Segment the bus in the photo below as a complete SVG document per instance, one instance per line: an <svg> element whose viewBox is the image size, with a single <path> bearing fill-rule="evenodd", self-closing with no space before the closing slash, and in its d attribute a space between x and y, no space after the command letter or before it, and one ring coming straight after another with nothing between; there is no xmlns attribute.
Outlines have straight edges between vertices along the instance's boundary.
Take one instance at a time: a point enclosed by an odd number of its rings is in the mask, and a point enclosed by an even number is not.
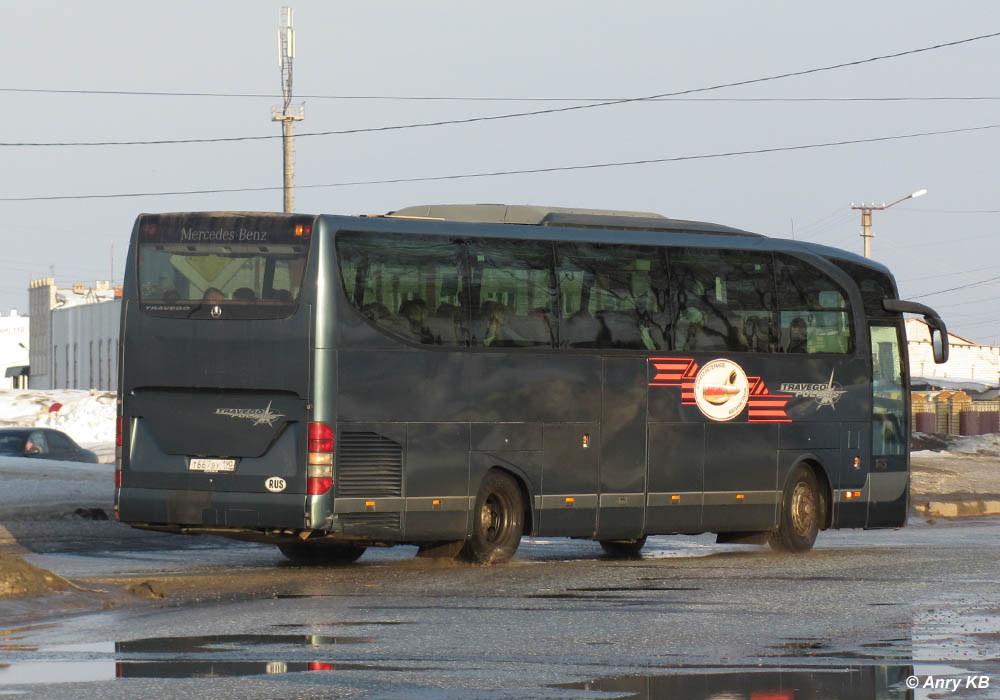
<svg viewBox="0 0 1000 700"><path fill-rule="evenodd" d="M274 544L290 559L351 563L369 547L414 543L422 554L495 564L511 558L523 536L594 539L611 556L636 556L649 535L715 533L719 542L769 544L778 551L807 552L821 529L902 527L909 508L910 393L903 313L921 314L933 333L936 362L947 360L946 324L927 306L901 299L885 266L836 248L765 236L711 223L672 219L651 213L498 205L431 205L372 216L218 212L143 214L135 221L124 282L121 324L115 517L138 528L188 534L209 534Z"/></svg>

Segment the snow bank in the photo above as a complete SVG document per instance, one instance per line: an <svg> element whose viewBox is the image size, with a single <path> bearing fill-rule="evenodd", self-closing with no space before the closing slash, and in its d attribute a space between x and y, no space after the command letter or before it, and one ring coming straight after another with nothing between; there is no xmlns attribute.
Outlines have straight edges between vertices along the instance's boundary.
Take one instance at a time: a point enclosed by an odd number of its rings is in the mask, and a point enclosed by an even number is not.
<svg viewBox="0 0 1000 700"><path fill-rule="evenodd" d="M110 392L75 390L30 390L8 389L0 391L0 427L51 427L67 433L79 444L86 446L105 444L113 446L115 438L116 393Z"/></svg>

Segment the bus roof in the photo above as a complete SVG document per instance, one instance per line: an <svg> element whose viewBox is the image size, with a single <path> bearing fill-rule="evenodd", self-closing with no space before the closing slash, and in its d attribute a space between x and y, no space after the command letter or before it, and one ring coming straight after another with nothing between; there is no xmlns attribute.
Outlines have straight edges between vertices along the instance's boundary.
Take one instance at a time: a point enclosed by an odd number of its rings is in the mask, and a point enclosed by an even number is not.
<svg viewBox="0 0 1000 700"><path fill-rule="evenodd" d="M477 223L496 223L622 230L678 232L754 236L760 235L734 228L706 222L671 219L656 213L613 210L565 208L544 206L493 204L446 204L442 205L416 205L390 212L386 216L392 218L408 218Z"/></svg>

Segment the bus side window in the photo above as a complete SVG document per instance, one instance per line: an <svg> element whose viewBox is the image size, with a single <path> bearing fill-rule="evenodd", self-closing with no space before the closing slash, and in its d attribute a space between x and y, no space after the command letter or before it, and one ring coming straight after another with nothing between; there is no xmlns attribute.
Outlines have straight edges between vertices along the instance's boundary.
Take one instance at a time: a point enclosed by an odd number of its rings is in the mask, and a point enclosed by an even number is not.
<svg viewBox="0 0 1000 700"><path fill-rule="evenodd" d="M777 255L776 260L778 296L781 332L780 351L791 353L849 353L854 349L853 327L847 296L838 284L814 267L803 261L784 255Z"/></svg>
<svg viewBox="0 0 1000 700"><path fill-rule="evenodd" d="M474 282L472 304L472 344L487 347L551 347L555 344L554 311L555 287L552 272L552 245L546 242L487 239L474 239L467 242L472 276Z"/></svg>
<svg viewBox="0 0 1000 700"><path fill-rule="evenodd" d="M556 245L558 257L557 270L560 284L562 318L559 335L559 347L585 347L654 350L670 349L671 319L668 307L668 287L661 249L632 246L561 242Z"/></svg>
<svg viewBox="0 0 1000 700"><path fill-rule="evenodd" d="M359 312L389 334L424 345L464 346L468 344L468 310L462 291L465 276L464 251L460 243L441 237L367 233L340 232L337 243L339 264L344 291L348 299Z"/></svg>
<svg viewBox="0 0 1000 700"><path fill-rule="evenodd" d="M746 251L723 251L705 248L678 248L670 251L670 267L675 283L675 300L678 314L674 334L675 348L682 350L724 350L740 352L771 352L777 343L774 318L773 270L770 255Z"/></svg>

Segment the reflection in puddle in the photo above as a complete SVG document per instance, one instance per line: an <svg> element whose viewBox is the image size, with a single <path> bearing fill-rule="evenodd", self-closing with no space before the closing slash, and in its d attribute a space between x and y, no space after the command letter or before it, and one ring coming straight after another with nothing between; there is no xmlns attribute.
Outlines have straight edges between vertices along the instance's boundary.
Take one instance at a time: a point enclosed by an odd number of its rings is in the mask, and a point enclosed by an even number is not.
<svg viewBox="0 0 1000 700"><path fill-rule="evenodd" d="M154 678L195 678L245 676L306 671L357 670L403 670L370 665L337 663L324 660L309 660L315 652L336 645L353 645L370 643L371 637L289 634L263 635L217 635L150 638L111 643L66 645L30 650L44 654L79 653L96 658L66 660L64 656L50 661L32 661L20 663L0 664L0 686L62 682L84 682L133 677ZM238 660L227 660L234 655L242 657Z"/></svg>
<svg viewBox="0 0 1000 700"><path fill-rule="evenodd" d="M552 687L600 692L630 693L619 696L639 700L662 700L671 699L696 700L827 700L832 697L841 700L911 700L914 692L905 688L905 679L914 673L912 666L896 665L892 666L861 666L842 668L739 670L683 674L609 677L581 683L559 684Z"/></svg>
<svg viewBox="0 0 1000 700"><path fill-rule="evenodd" d="M115 651L117 655L135 653L193 653L222 652L264 646L288 645L293 646L303 645L313 647L349 644L362 644L371 642L371 637L277 634L268 635L207 635L203 636L148 638L119 642L115 643Z"/></svg>
<svg viewBox="0 0 1000 700"><path fill-rule="evenodd" d="M427 667L398 667L352 663L336 663L316 661L305 662L267 661L228 661L179 660L175 661L126 661L117 663L115 675L119 678L213 678L292 673L307 671L421 671L440 670Z"/></svg>

